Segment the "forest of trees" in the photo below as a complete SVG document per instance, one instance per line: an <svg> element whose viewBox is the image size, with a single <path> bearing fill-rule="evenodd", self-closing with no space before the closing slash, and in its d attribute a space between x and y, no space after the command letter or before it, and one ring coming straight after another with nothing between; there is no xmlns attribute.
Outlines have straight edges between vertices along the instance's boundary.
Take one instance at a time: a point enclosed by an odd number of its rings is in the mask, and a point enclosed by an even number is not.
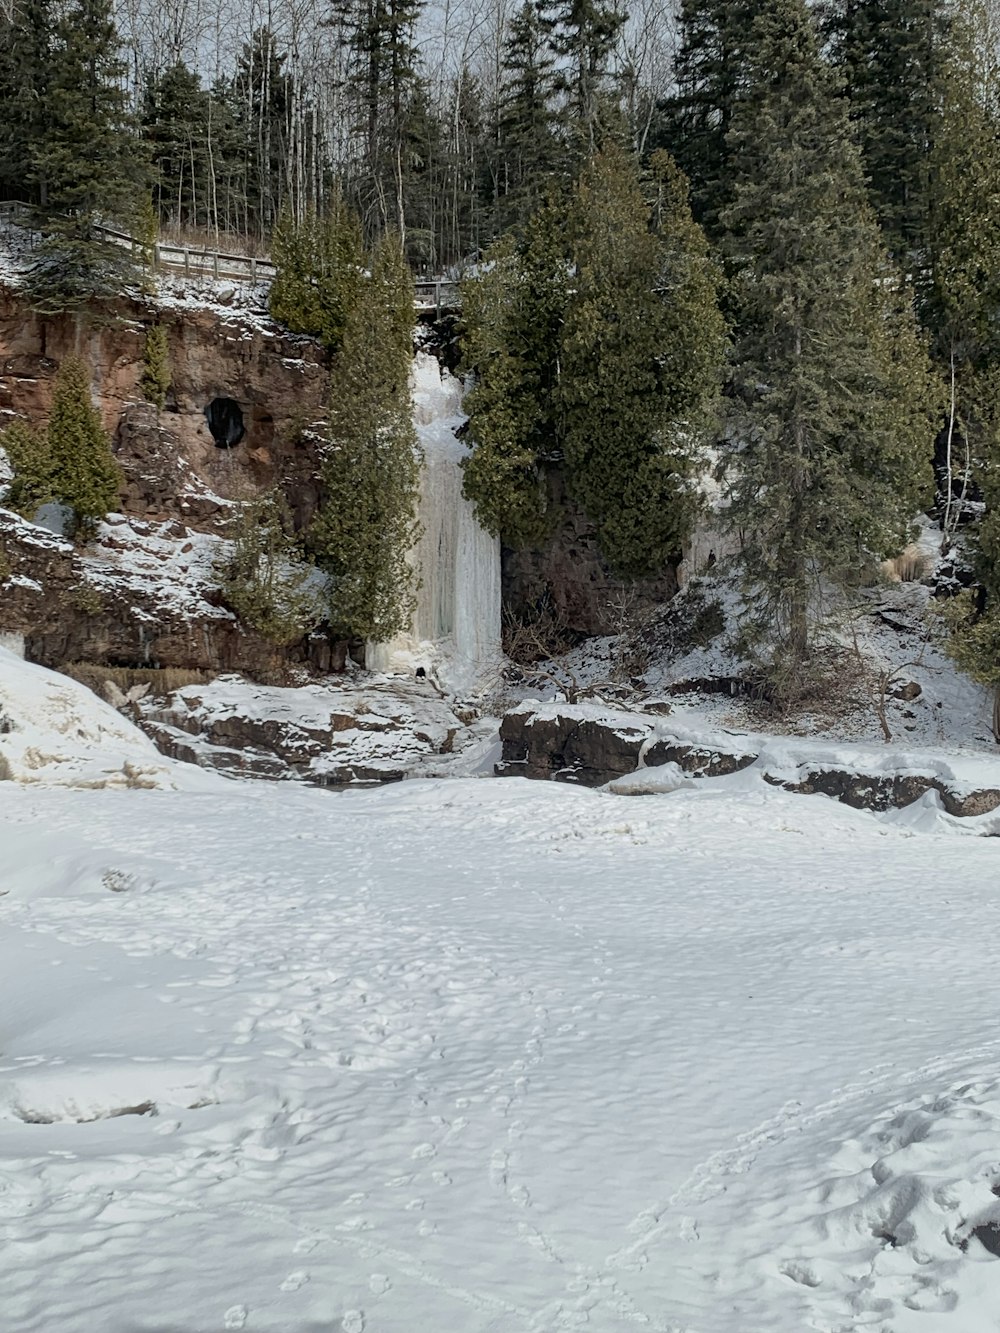
<svg viewBox="0 0 1000 1333"><path fill-rule="evenodd" d="M987 506L976 547L983 594L954 619L962 659L985 679L1000 680L1000 544L993 505L1000 492L997 398L1000 363L1000 28L993 0L685 0L635 0L490 0L433 10L422 0L345 0L263 7L246 0L0 0L0 197L30 204L46 237L30 278L35 305L52 309L120 285L124 253L102 244L96 223L114 219L142 238L160 229L271 249L280 267L271 310L287 324L317 334L340 357L358 408L330 456L350 461L350 478L327 475L326 552L344 585L363 590L367 576L334 551L368 456L354 438L379 439L383 415L406 451L399 404L379 396L377 358L361 334L384 318L362 274L395 253L414 270L465 270L463 352L473 380L466 489L486 526L512 544L539 541L552 526L551 470L593 522L608 563L628 577L656 570L678 552L697 504L696 478L711 445L743 553L744 577L783 688L795 691L807 670L816 613L831 590L859 584L905 542L914 513L940 492L945 543L982 497ZM408 515L386 515L399 544L412 534ZM402 505L412 502L413 476L396 488ZM384 552L376 583L400 562ZM358 591L357 624L372 609Z"/></svg>

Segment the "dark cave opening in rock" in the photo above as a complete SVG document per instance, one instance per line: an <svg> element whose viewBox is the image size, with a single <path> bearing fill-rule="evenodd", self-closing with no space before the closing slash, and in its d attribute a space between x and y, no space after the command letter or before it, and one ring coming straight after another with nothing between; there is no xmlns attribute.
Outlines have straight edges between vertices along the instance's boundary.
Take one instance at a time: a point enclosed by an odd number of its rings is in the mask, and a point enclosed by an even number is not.
<svg viewBox="0 0 1000 1333"><path fill-rule="evenodd" d="M236 401L227 397L216 397L205 407L204 412L209 429L218 448L232 448L244 438L245 432L242 410Z"/></svg>

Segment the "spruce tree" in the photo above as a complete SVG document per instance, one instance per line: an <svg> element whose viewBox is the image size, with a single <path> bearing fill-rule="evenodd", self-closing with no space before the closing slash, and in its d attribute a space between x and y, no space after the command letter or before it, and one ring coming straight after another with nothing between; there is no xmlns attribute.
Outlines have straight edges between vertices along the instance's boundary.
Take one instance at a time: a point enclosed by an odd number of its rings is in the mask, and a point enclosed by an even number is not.
<svg viewBox="0 0 1000 1333"><path fill-rule="evenodd" d="M840 0L828 26L833 57L842 69L854 130L859 142L869 183L869 196L891 254L915 277L922 264L927 241L930 153L937 134L938 104L947 10L946 0Z"/></svg>
<svg viewBox="0 0 1000 1333"><path fill-rule="evenodd" d="M37 170L37 155L44 137L47 118L47 92L55 23L50 0L18 0L7 16L0 16L0 198L21 200L37 205L46 203L45 179Z"/></svg>
<svg viewBox="0 0 1000 1333"><path fill-rule="evenodd" d="M99 223L133 223L144 177L142 154L122 85L123 70L109 0L72 0L60 14L55 29L46 95L45 130L33 153L46 237L28 279L28 292L37 308L54 312L85 304L90 298L116 295L125 281L137 277L129 252L105 238L98 229Z"/></svg>
<svg viewBox="0 0 1000 1333"><path fill-rule="evenodd" d="M499 156L497 179L500 230L522 224L541 205L563 163L564 154L557 135L557 119L553 101L555 90L555 58L548 44L536 0L526 0L512 18L503 51L504 84L499 110L498 130Z"/></svg>
<svg viewBox="0 0 1000 1333"><path fill-rule="evenodd" d="M923 319L932 332L932 351L940 366L946 392L946 419L938 441L937 460L944 499L943 525L947 542L960 520L962 493L971 494L974 472L986 466L993 451L997 372L1000 368L1000 331L995 314L1000 304L1000 107L993 63L989 58L985 16L971 3L953 18L941 83L942 99L937 135L930 156L930 202L928 224L928 262L923 305Z"/></svg>
<svg viewBox="0 0 1000 1333"><path fill-rule="evenodd" d="M367 236L392 225L404 236L406 223L403 189L405 167L404 156L410 98L420 72L415 30L424 0L333 0L334 20L348 58L347 89L355 109L357 127L363 144L355 192Z"/></svg>
<svg viewBox="0 0 1000 1333"><path fill-rule="evenodd" d="M746 92L746 60L750 29L758 6L750 0L681 0L679 18L679 47L674 70L676 90L661 107L655 139L668 150L690 182L692 211L713 244L717 242L723 230L719 216L731 201L731 178L729 133L735 111Z"/></svg>
<svg viewBox="0 0 1000 1333"><path fill-rule="evenodd" d="M378 242L370 261L371 271L347 317L342 340L331 371L327 425L328 437L322 468L323 502L308 534L310 550L331 581L330 619L335 631L347 636L383 642L408 626L414 603L414 573L406 558L419 533L415 516L420 465L412 415L410 384L412 353L413 288L399 238L389 233Z"/></svg>
<svg viewBox="0 0 1000 1333"><path fill-rule="evenodd" d="M178 227L209 223L212 205L208 136L209 96L202 88L199 76L179 61L164 71L146 87L142 111L142 134L151 159L157 215L164 224Z"/></svg>
<svg viewBox="0 0 1000 1333"><path fill-rule="evenodd" d="M813 617L827 588L855 584L880 558L901 547L925 483L933 410L926 356L898 277L889 269L866 198L864 174L835 77L821 59L812 19L802 0L770 0L751 30L748 94L735 116L730 142L736 172L733 206L725 213L736 270L739 319L727 413L726 450L733 526L742 532L746 588L760 619L778 647L772 667L790 693L805 683Z"/></svg>
<svg viewBox="0 0 1000 1333"><path fill-rule="evenodd" d="M575 191L571 222L575 281L562 339L560 397L564 415L563 446L569 490L595 524L602 553L619 574L637 576L659 571L678 552L694 511L693 470L703 438L707 408L717 390L725 343L724 325L716 300L717 274L708 257L704 236L690 216L686 182L666 154L656 161L660 182L659 231L654 233L636 166L621 149L610 147L590 162Z"/></svg>
<svg viewBox="0 0 1000 1333"><path fill-rule="evenodd" d="M566 122L568 136L580 158L585 158L600 146L610 128L618 124L609 99L610 66L617 40L626 20L626 13L609 0L543 0L543 23L554 53L561 63L557 64L556 85L568 98Z"/></svg>

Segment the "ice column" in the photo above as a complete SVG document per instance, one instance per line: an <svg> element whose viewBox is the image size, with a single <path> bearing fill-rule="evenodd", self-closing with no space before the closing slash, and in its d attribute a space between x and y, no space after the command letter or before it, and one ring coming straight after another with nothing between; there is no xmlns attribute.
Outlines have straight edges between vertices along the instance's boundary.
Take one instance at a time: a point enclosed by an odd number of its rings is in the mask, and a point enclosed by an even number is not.
<svg viewBox="0 0 1000 1333"><path fill-rule="evenodd" d="M410 557L422 580L410 632L386 644L369 646L368 662L374 669L414 671L421 667L443 686L461 689L500 657L500 543L478 524L472 505L463 497L460 461L467 450L454 433L465 420L461 410L462 385L430 355L418 351L413 368L414 418L424 457L420 486L419 517L423 532Z"/></svg>

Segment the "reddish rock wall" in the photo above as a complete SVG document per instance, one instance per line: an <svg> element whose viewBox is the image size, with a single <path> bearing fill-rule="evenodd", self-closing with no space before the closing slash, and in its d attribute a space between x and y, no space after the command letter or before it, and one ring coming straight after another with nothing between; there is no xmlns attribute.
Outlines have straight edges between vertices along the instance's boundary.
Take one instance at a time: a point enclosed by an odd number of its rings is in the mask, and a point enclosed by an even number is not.
<svg viewBox="0 0 1000 1333"><path fill-rule="evenodd" d="M77 353L92 370L94 396L125 476L123 511L152 519L180 518L195 526L211 526L220 513L219 499L240 498L281 482L300 523L308 521L318 499L315 451L299 443L299 431L322 413L326 390L326 355L314 340L287 334L263 315L250 311L174 303L156 308L150 303L123 300L86 316L42 317L27 309L12 291L0 288L0 423L16 415L36 424L46 421L51 407L53 378L63 358ZM167 329L172 384L165 411L159 413L143 400L139 387L146 330L156 322ZM209 431L203 409L216 397L234 398L242 410L246 435L233 449L218 449Z"/></svg>

